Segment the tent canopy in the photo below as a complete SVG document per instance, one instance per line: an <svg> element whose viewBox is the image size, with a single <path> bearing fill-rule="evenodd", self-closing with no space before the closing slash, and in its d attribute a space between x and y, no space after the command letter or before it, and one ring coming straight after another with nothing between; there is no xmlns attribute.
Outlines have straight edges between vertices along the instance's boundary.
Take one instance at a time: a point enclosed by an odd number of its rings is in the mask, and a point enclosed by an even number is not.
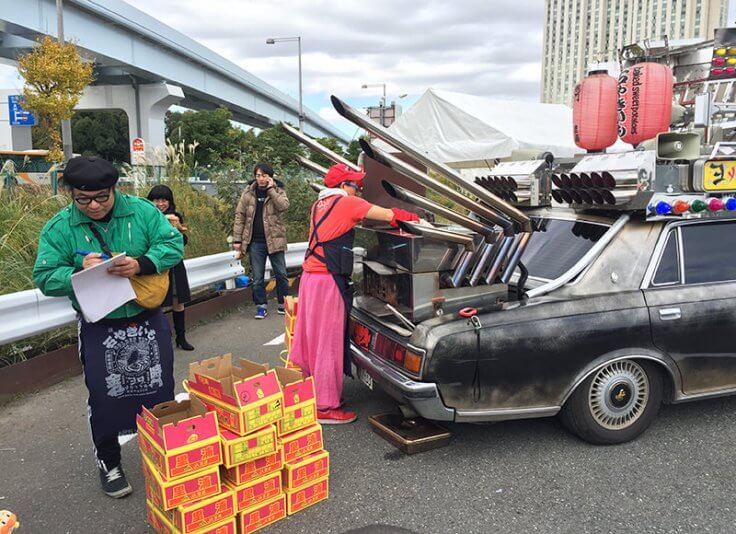
<svg viewBox="0 0 736 534"><path fill-rule="evenodd" d="M433 159L458 167L486 167L488 161L497 158L509 158L513 150L528 150L540 153L550 151L557 157L570 157L581 150L574 145L571 108L558 104L545 104L533 102L496 100L460 93L432 89L428 89L419 100L391 125L390 130L415 145Z"/></svg>

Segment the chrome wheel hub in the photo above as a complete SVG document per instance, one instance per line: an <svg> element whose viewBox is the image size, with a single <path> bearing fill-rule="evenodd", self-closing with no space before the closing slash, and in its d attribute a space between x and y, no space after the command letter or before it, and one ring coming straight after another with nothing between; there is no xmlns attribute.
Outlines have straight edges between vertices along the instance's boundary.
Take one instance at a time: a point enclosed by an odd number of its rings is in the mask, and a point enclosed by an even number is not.
<svg viewBox="0 0 736 534"><path fill-rule="evenodd" d="M632 425L642 414L648 402L649 394L649 382L646 374L640 365L632 361L626 360L612 363L597 371L591 384L588 397L591 414L597 423L608 430L622 430Z"/></svg>

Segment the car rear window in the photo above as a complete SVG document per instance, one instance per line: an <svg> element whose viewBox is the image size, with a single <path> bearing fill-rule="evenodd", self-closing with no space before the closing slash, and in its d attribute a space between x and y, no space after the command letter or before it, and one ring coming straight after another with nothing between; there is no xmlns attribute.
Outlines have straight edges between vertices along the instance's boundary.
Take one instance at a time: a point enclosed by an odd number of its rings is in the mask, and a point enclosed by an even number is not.
<svg viewBox="0 0 736 534"><path fill-rule="evenodd" d="M595 223L557 219L533 218L534 229L528 245L522 257L522 261L527 268L531 277L549 280L559 277L571 268L608 230L609 226Z"/></svg>

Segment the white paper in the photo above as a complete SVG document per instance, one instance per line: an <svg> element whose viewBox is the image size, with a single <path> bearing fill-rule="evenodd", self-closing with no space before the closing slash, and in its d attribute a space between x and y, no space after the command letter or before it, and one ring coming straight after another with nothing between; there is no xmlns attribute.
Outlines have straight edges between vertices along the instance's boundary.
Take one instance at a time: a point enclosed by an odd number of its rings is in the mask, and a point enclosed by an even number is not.
<svg viewBox="0 0 736 534"><path fill-rule="evenodd" d="M86 321L91 322L97 322L116 309L136 298L130 279L108 273L107 269L118 264L126 259L126 254L119 254L108 260L72 275L71 281L75 296Z"/></svg>

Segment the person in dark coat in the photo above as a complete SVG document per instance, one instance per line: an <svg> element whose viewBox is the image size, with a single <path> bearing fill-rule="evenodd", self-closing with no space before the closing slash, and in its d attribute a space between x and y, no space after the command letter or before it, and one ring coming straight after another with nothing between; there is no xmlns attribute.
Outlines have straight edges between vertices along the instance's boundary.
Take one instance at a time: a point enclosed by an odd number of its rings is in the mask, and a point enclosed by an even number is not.
<svg viewBox="0 0 736 534"><path fill-rule="evenodd" d="M185 336L185 317L184 304L192 300L185 266L183 261L169 270L170 283L168 292L163 304L165 306L171 306L176 337L176 346L186 351L191 351L195 349L187 340ZM157 185L152 188L147 197L166 217L172 225L182 233L185 247L189 241L186 232L187 228L184 224L184 216L176 210L172 189L165 185Z"/></svg>

